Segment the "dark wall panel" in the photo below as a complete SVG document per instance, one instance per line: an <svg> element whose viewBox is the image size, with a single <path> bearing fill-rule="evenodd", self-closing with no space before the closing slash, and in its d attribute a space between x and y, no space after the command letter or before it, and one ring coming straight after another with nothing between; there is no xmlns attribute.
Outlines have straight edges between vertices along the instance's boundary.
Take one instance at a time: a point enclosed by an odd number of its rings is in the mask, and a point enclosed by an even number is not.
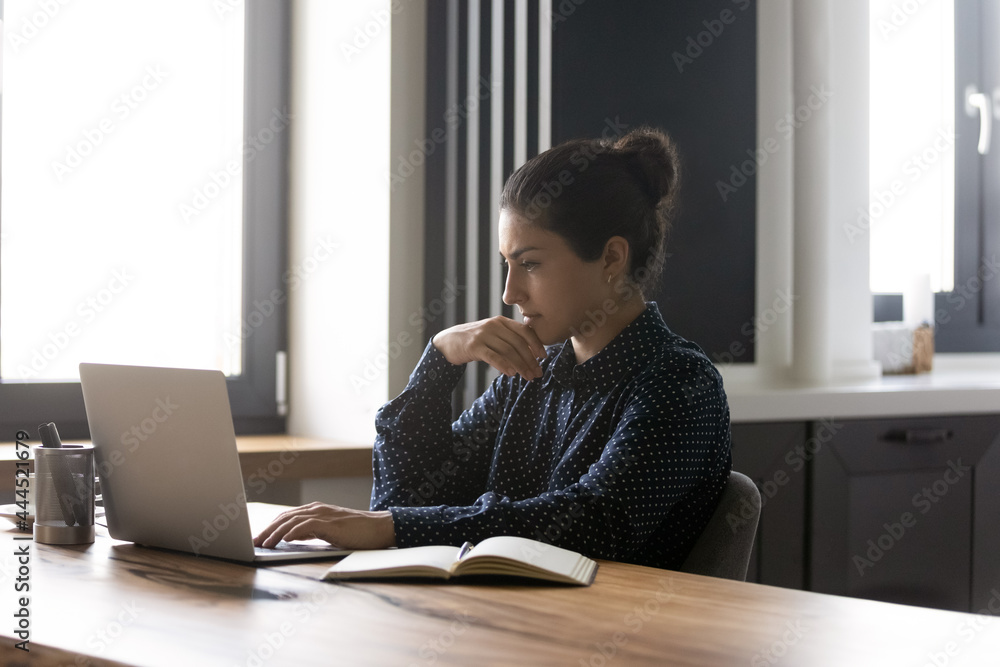
<svg viewBox="0 0 1000 667"><path fill-rule="evenodd" d="M746 151L756 149L756 3L748 0L647 1L622 3L611 0L553 2L553 87L552 144L578 137L599 136L615 119L632 127L647 124L667 131L676 142L682 158L681 204L668 248L669 256L659 292L647 296L657 301L671 329L701 345L714 360L728 361L727 351L736 343L742 346L736 362L753 362L753 337L747 334L755 310L755 224L756 180L752 175L724 200L716 183L729 181L733 167L749 159Z"/></svg>

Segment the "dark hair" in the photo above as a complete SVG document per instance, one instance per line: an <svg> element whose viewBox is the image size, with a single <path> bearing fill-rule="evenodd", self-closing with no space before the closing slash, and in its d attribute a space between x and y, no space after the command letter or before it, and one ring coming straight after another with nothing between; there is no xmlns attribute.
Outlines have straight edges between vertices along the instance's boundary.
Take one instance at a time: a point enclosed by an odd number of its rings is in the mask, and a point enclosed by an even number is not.
<svg viewBox="0 0 1000 667"><path fill-rule="evenodd" d="M641 127L617 138L572 140L550 149L529 160L509 177L501 194L500 207L518 214L563 238L583 261L595 261L600 257L606 243L612 236L623 236L628 242L631 251L627 278L640 289L654 285L662 271L665 243L675 208L679 176L679 162L676 149L668 135L656 129Z"/></svg>

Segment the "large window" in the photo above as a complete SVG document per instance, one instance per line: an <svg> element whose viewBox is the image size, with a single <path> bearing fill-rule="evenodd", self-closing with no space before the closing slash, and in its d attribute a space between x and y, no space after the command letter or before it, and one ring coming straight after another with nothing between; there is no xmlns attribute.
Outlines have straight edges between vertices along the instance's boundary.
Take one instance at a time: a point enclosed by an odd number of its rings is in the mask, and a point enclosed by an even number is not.
<svg viewBox="0 0 1000 667"><path fill-rule="evenodd" d="M1000 137L992 131L1000 113L1000 0L955 0L955 87L952 99L956 120L955 197L955 275L953 291L937 295L937 349L947 351L1000 351L1000 169Z"/></svg>
<svg viewBox="0 0 1000 667"><path fill-rule="evenodd" d="M90 0L86 3L39 3L34 0L5 0L0 162L0 428L32 430L39 420L56 420L72 438L86 435L76 368L80 361L221 369L227 374L237 427L243 431L281 430L283 421L276 380L284 342L284 304L289 281L284 280L284 164L290 115L287 106L287 3L186 0Z"/></svg>
<svg viewBox="0 0 1000 667"><path fill-rule="evenodd" d="M872 291L894 292L921 299L920 291L933 291L932 309L936 327L936 350L947 352L1000 352L1000 232L1000 139L992 129L1000 114L1000 0L931 0L904 4L893 0L871 0L871 117L870 206L866 216L862 211L854 230L870 229Z"/></svg>
<svg viewBox="0 0 1000 667"><path fill-rule="evenodd" d="M950 291L954 283L954 106L951 101L954 87L954 0L934 0L918 11L900 16L900 3L896 0L870 0L872 27L870 34L870 169L871 201L870 205L871 287L874 292L908 292L912 283L921 281L935 291Z"/></svg>

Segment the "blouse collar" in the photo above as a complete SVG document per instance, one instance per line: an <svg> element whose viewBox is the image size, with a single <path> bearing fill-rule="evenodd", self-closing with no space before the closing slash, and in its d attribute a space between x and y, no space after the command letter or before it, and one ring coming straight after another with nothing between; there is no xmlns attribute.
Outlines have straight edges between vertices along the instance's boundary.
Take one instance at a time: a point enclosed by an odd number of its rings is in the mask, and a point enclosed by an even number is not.
<svg viewBox="0 0 1000 667"><path fill-rule="evenodd" d="M648 300L644 311L630 323L611 341L595 355L582 364L575 364L575 353L570 338L563 342L551 366L551 377L567 388L581 389L592 388L599 392L607 392L625 375L635 367L647 364L657 347L654 343L662 340L665 334L671 333L664 321L656 303Z"/></svg>

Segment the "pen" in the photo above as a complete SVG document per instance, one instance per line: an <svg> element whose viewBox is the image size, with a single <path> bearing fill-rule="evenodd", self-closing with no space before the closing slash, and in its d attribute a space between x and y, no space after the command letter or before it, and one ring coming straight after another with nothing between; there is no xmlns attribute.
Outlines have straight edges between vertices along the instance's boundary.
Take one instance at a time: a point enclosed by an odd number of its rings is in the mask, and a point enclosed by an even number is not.
<svg viewBox="0 0 1000 667"><path fill-rule="evenodd" d="M461 560L471 549L474 545L470 542L466 541L461 547L456 560Z"/></svg>
<svg viewBox="0 0 1000 667"><path fill-rule="evenodd" d="M78 522L74 507L75 491L72 475L62 457L55 456L47 458L46 462L50 467L52 481L64 520L67 526L73 526ZM38 431L43 447L53 449L63 448L56 426L52 421L39 425Z"/></svg>

